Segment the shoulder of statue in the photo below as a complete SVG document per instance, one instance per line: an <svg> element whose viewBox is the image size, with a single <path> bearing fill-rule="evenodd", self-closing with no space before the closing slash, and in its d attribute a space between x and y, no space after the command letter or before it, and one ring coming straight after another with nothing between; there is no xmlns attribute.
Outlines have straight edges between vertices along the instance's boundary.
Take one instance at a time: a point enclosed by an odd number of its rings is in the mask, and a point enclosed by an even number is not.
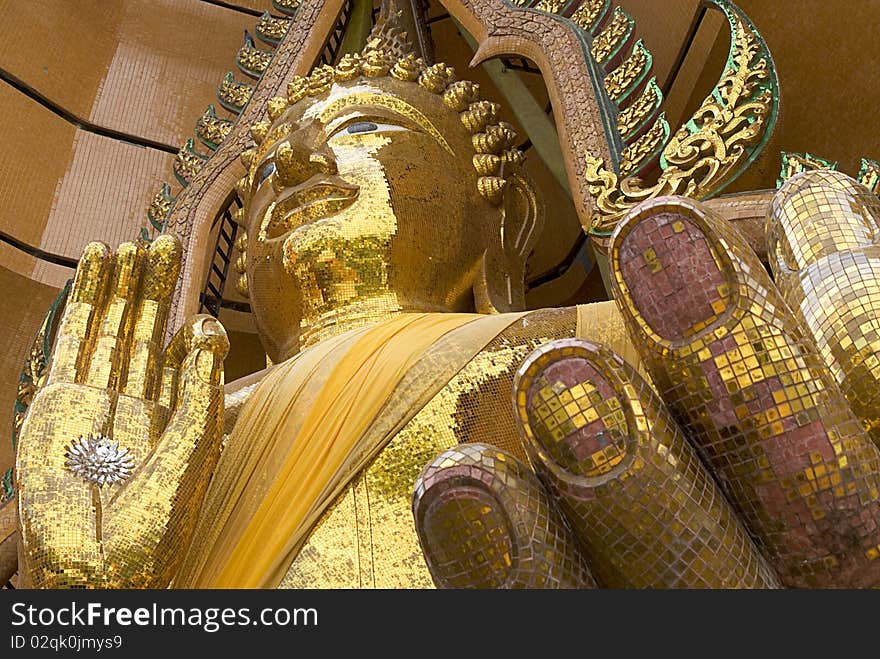
<svg viewBox="0 0 880 659"><path fill-rule="evenodd" d="M499 334L496 340L487 345L485 350L494 350L499 343L514 347L527 344L535 347L545 342L561 338L570 338L574 336L577 324L577 307L545 308L516 313L503 314L503 316L510 317L511 321Z"/></svg>

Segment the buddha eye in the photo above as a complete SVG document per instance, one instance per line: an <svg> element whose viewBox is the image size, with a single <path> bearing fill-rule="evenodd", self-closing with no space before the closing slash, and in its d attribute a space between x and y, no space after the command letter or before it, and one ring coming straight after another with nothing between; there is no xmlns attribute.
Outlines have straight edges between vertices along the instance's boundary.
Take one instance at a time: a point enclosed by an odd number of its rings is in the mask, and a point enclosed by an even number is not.
<svg viewBox="0 0 880 659"><path fill-rule="evenodd" d="M346 133L352 134L374 132L378 130L378 124L371 122L358 122L348 126L346 129Z"/></svg>
<svg viewBox="0 0 880 659"><path fill-rule="evenodd" d="M367 134L384 133L398 131L409 131L407 127L401 125L389 123L382 123L375 121L359 121L348 124L334 132L330 139L341 136Z"/></svg>
<svg viewBox="0 0 880 659"><path fill-rule="evenodd" d="M258 177L258 185L262 184L264 180L270 176L276 169L274 161L273 161L266 164L261 170Z"/></svg>

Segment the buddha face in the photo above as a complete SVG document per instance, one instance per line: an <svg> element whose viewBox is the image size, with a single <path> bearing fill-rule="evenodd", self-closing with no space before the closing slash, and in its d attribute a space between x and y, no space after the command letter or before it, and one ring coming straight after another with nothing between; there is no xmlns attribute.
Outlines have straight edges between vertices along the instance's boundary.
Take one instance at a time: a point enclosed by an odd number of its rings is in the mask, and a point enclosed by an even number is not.
<svg viewBox="0 0 880 659"><path fill-rule="evenodd" d="M278 362L299 350L305 325L314 322L332 324L339 308L354 309L366 317L394 311L473 311L473 287L488 247L503 225L504 209L487 201L478 191L471 133L463 126L458 113L445 106L441 97L414 83L383 76L336 83L322 96L300 100L275 119L252 164L253 178L244 221L248 236L247 274L254 317L270 358Z"/></svg>

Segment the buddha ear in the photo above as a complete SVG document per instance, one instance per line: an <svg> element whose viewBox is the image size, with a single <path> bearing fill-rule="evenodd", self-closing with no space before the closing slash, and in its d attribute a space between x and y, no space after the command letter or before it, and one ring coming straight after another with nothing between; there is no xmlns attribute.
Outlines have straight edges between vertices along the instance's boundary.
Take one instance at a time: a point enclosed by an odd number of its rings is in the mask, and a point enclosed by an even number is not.
<svg viewBox="0 0 880 659"><path fill-rule="evenodd" d="M474 294L477 311L481 313L500 313L525 309L525 263L543 227L544 217L544 207L536 192L534 184L520 169L506 176L507 182L500 207L499 222L493 229L493 235L484 254L480 273L475 283Z"/></svg>

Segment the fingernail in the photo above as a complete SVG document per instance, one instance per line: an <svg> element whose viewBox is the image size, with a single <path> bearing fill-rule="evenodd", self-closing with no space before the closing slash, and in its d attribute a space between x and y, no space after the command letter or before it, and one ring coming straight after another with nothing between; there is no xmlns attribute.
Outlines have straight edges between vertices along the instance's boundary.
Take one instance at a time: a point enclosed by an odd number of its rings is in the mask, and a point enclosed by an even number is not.
<svg viewBox="0 0 880 659"><path fill-rule="evenodd" d="M438 586L447 588L568 587L596 586L567 527L557 520L558 515L541 483L530 469L510 454L485 444L462 444L446 451L429 464L416 481L413 500L413 512L420 542L431 574Z"/></svg>
<svg viewBox="0 0 880 659"><path fill-rule="evenodd" d="M687 205L681 204L681 210L659 206L643 208L641 212L626 219L612 239L612 264L618 289L616 297L630 303L640 325L651 330L663 340L674 341L698 335L715 324L732 307L734 291L730 281L734 273L723 271L721 257L712 245L701 222L686 212Z"/></svg>
<svg viewBox="0 0 880 659"><path fill-rule="evenodd" d="M524 363L523 368L530 371L530 385L526 393L526 412L534 440L543 451L537 452L542 462L548 460L569 474L581 477L596 477L617 470L628 453L629 431L623 407L612 385L593 363L581 356L563 355L530 369L530 362ZM561 346L556 353L565 352Z"/></svg>

